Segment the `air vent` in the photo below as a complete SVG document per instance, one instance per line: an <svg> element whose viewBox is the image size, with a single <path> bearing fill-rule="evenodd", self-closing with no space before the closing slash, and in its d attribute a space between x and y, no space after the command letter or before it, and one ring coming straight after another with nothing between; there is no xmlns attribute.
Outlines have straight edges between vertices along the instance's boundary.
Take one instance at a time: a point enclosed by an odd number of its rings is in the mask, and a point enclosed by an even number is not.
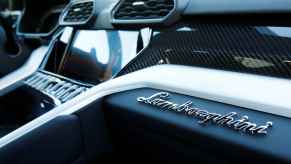
<svg viewBox="0 0 291 164"><path fill-rule="evenodd" d="M175 4L174 0L127 0L123 0L119 5L115 13L114 12L114 17L115 19L124 20L130 20L149 19L161 19L169 15L174 8L175 8Z"/></svg>
<svg viewBox="0 0 291 164"><path fill-rule="evenodd" d="M72 81L68 79L63 79L41 72L38 72L23 82L27 85L51 97L55 100L59 102L55 105L62 103L63 103L69 100L86 91L90 86L85 85Z"/></svg>
<svg viewBox="0 0 291 164"><path fill-rule="evenodd" d="M68 9L67 7L62 17L62 18L61 24L83 24L88 22L94 13L94 1L81 1L77 2L73 2L71 5L70 3Z"/></svg>

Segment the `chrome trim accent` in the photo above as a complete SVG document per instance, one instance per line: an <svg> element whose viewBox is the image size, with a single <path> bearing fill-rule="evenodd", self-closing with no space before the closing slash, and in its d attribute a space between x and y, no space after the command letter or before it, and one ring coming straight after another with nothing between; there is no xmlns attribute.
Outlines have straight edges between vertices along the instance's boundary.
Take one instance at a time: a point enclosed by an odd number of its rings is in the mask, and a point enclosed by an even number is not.
<svg viewBox="0 0 291 164"><path fill-rule="evenodd" d="M59 105L65 102L86 91L87 89L91 87L91 86L84 84L82 84L73 80L67 78L63 78L60 76L55 76L54 74L50 73L44 73L47 71L38 71L31 76L23 82L26 85L50 97L53 97L56 101L55 105Z"/></svg>
<svg viewBox="0 0 291 164"><path fill-rule="evenodd" d="M290 99L291 95L291 85L290 80L247 74L217 70L193 67L172 65L159 65L128 74L115 79L110 80L94 87L69 101L61 105L41 116L19 128L0 139L0 148L17 139L29 132L39 127L57 117L63 115L69 115L79 110L97 100L105 96L124 91L147 87L150 88L173 92L224 103L273 114L291 118L291 103Z"/></svg>
<svg viewBox="0 0 291 164"><path fill-rule="evenodd" d="M229 112L225 114L212 113L204 109L201 109L195 106L192 101L188 101L182 104L178 104L174 102L170 101L171 97L170 98L171 94L167 92L160 92L148 97L139 97L135 100L143 104L146 104L158 108L163 111L172 111L176 113L183 114L189 117L199 119L198 123L202 125L208 125L210 122L223 127L227 127L236 131L245 133L253 135L263 134L267 134L268 130L274 124L270 121L268 121L263 125L257 125L256 123L250 122L248 116L245 115L237 119L238 113L234 112Z"/></svg>
<svg viewBox="0 0 291 164"><path fill-rule="evenodd" d="M136 1L131 4L134 6L145 6L145 2L143 1Z"/></svg>

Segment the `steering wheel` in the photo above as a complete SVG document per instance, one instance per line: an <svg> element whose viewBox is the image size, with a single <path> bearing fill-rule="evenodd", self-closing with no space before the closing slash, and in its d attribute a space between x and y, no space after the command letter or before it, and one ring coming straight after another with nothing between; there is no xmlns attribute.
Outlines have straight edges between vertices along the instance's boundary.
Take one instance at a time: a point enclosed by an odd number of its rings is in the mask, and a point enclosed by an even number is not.
<svg viewBox="0 0 291 164"><path fill-rule="evenodd" d="M15 35L13 28L6 21L1 15L0 18L0 78L12 72L18 68L26 62L31 52L30 48L27 47L23 42L24 41L18 40L16 38L16 33Z"/></svg>
<svg viewBox="0 0 291 164"><path fill-rule="evenodd" d="M0 53L3 54L11 54L9 55L17 54L19 50L19 46L17 44L13 30L3 17L0 14Z"/></svg>

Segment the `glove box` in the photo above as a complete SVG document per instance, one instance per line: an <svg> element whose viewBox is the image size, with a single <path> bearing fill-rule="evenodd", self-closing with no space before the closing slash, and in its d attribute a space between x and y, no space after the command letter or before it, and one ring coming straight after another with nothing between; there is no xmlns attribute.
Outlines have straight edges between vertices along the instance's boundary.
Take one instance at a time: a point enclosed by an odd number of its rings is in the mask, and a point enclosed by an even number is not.
<svg viewBox="0 0 291 164"><path fill-rule="evenodd" d="M140 159L152 161L187 161L209 163L242 163L246 162L251 163L257 162L272 161L290 162L290 155L286 152L291 152L290 142L291 132L287 125L291 123L290 119L252 110L207 100L173 93L169 93L168 101L179 104L191 101L191 106L203 110L213 113L224 114L231 112L235 112L239 117L244 116L248 116L250 121L260 125L264 125L270 121L274 123L273 127L268 127L266 130L267 134L252 134L241 131L235 130L229 127L208 122L205 124L199 124L200 119L187 116L183 113L179 113L162 108L154 105L138 102L141 97L149 97L162 91L145 88L120 93L107 97L104 102L106 119L109 127L113 142L120 158L131 159Z"/></svg>

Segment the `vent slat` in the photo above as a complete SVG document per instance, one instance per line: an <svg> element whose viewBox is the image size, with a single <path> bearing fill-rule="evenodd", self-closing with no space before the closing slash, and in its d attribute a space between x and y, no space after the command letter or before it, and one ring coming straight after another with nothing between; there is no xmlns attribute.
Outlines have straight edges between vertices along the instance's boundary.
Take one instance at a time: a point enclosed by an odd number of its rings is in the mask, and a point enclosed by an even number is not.
<svg viewBox="0 0 291 164"><path fill-rule="evenodd" d="M174 8L174 0L126 0L122 2L121 3L118 8L114 14L114 18L117 19L123 20L140 19L160 19L170 14L170 13Z"/></svg>
<svg viewBox="0 0 291 164"><path fill-rule="evenodd" d="M89 88L88 86L84 86L67 80L58 78L41 72L38 72L23 82L27 85L40 91L45 94L51 96L49 97L53 97L63 103L71 99L84 92Z"/></svg>
<svg viewBox="0 0 291 164"><path fill-rule="evenodd" d="M66 13L63 18L63 21L66 22L70 23L75 22L82 22L88 20L93 13L94 7L94 2L92 1L88 1L90 2L79 2L71 5Z"/></svg>

